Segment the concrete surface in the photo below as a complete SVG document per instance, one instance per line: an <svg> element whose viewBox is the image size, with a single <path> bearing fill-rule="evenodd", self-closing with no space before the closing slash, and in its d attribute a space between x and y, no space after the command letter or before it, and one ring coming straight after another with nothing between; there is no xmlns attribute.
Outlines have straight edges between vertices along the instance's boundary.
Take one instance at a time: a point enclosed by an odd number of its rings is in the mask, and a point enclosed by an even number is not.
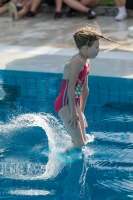
<svg viewBox="0 0 133 200"><path fill-rule="evenodd" d="M102 39L100 45L101 51L96 59L91 61L91 75L108 76L122 77L126 77L133 78L133 39L128 36L127 28L133 25L133 19L129 18L123 21L119 22L115 21L114 16L99 16L94 20L88 20L85 15L81 14L76 16L72 18L67 18L64 13L62 20L53 20L53 13L39 13L35 18L31 19L24 19L17 21L13 21L9 18L8 14L0 17L0 50L1 62L0 69L5 70L17 70L40 71L47 71L59 73L62 73L64 64L76 51L73 41L72 36L75 31L79 28L89 23L97 22L99 25L103 34L104 35L122 43L122 45L118 45L107 41Z"/></svg>

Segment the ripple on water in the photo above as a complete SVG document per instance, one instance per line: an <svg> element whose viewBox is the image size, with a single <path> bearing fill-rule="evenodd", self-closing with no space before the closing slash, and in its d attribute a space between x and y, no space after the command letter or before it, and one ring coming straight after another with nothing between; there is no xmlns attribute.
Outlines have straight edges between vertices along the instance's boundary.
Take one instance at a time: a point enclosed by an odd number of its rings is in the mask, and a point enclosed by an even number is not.
<svg viewBox="0 0 133 200"><path fill-rule="evenodd" d="M114 180L106 180L102 181L104 180L98 181L98 182L100 185L105 187L106 188L110 188L114 190L114 191L121 192L132 192L133 190L133 180L127 180L125 179L119 180L116 178L112 179Z"/></svg>

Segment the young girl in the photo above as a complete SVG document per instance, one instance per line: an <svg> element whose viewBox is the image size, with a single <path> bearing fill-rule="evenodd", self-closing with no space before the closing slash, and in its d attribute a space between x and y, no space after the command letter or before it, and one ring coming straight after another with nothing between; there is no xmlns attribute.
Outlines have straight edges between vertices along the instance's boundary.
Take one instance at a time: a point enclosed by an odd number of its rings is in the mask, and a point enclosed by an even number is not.
<svg viewBox="0 0 133 200"><path fill-rule="evenodd" d="M94 58L98 55L99 49L99 38L103 38L112 42L115 42L110 39L103 36L101 34L98 28L94 28L90 26L86 26L86 27L78 29L73 36L76 46L78 49L78 53L71 58L66 64L64 69L62 83L62 88L59 95L56 100L54 104L54 107L56 112L59 116L63 122L66 129L71 136L74 144L76 146L82 146L86 144L86 133L85 128L87 125L86 120L84 115L84 111L88 94L89 93L88 84L88 76L90 69L90 63L89 58Z"/></svg>

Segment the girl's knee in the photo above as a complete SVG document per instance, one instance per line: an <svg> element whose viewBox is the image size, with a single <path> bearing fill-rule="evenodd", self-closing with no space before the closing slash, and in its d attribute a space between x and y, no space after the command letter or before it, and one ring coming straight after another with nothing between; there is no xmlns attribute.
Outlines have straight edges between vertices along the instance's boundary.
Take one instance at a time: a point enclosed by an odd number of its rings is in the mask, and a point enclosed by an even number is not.
<svg viewBox="0 0 133 200"><path fill-rule="evenodd" d="M32 5L32 1L29 1L22 6L28 9L30 9Z"/></svg>
<svg viewBox="0 0 133 200"><path fill-rule="evenodd" d="M97 0L92 0L90 4L91 7L96 7L99 3L99 1Z"/></svg>
<svg viewBox="0 0 133 200"><path fill-rule="evenodd" d="M93 7L97 6L99 2L98 0L87 0L89 1L85 0L81 0L81 3L86 6Z"/></svg>
<svg viewBox="0 0 133 200"><path fill-rule="evenodd" d="M15 4L19 1L17 0L13 0L10 2L13 2Z"/></svg>

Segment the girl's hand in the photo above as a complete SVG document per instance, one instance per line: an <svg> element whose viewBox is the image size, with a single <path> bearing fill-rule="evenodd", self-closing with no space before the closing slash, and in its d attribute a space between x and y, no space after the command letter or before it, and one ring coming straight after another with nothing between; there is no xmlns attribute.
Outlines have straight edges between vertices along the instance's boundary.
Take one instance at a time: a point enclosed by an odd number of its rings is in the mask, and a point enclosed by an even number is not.
<svg viewBox="0 0 133 200"><path fill-rule="evenodd" d="M79 116L76 112L76 114L71 114L70 118L71 119L67 122L70 123L71 127L75 129L78 128L79 124Z"/></svg>

